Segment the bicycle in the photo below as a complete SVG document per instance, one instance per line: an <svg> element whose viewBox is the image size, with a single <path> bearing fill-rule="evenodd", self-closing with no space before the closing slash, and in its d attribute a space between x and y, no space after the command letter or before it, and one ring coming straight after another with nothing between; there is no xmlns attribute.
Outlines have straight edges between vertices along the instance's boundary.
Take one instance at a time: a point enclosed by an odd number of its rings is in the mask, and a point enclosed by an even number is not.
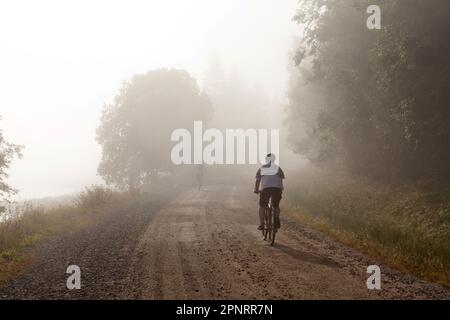
<svg viewBox="0 0 450 320"><path fill-rule="evenodd" d="M275 217L276 219L272 205L272 201L271 198L267 207L266 206L264 221L264 227L262 231L263 236L265 242L269 237L270 245L272 246L274 245L276 233L277 233L277 228L274 227L275 223Z"/></svg>
<svg viewBox="0 0 450 320"><path fill-rule="evenodd" d="M201 189L203 185L204 176L205 172L205 167L202 165L197 165L196 169L195 167L196 173L196 177L198 190L202 190Z"/></svg>

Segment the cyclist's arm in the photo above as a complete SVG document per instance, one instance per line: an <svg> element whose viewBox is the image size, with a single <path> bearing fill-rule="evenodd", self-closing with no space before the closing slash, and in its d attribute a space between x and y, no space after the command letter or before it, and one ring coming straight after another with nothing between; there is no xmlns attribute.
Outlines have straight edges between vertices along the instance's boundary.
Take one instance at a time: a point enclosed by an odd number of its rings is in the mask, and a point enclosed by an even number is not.
<svg viewBox="0 0 450 320"><path fill-rule="evenodd" d="M256 193L259 193L259 189L261 177L261 169L258 169L257 174L256 172L255 179L256 179L255 182L254 191L252 192Z"/></svg>
<svg viewBox="0 0 450 320"><path fill-rule="evenodd" d="M280 168L279 167L279 172L278 173L281 179L285 179L285 175L282 169Z"/></svg>
<svg viewBox="0 0 450 320"><path fill-rule="evenodd" d="M258 193L259 192L260 180L261 179L257 179L255 180L254 193Z"/></svg>

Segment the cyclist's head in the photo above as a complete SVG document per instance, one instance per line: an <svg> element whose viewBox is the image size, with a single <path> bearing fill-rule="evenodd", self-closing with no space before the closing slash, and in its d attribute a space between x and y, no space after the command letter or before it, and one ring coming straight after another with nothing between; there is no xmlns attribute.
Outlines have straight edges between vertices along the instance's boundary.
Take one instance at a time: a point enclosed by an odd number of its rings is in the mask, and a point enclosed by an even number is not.
<svg viewBox="0 0 450 320"><path fill-rule="evenodd" d="M276 159L276 158L275 154L271 153L267 154L265 159L266 161L266 163L274 163Z"/></svg>

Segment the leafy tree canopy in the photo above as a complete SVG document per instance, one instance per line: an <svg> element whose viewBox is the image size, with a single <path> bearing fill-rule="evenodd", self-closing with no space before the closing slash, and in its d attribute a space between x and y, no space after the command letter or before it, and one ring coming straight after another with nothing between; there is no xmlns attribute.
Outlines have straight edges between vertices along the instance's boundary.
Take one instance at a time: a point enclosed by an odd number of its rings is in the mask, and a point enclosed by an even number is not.
<svg viewBox="0 0 450 320"><path fill-rule="evenodd" d="M290 120L288 120L291 136L290 140L295 150L308 156L311 161L321 165L338 167L356 174L383 180L397 180L410 179L415 181L448 182L450 177L450 111L449 107L450 99L450 2L446 0L302 0L295 20L304 26L305 33L295 52L289 103ZM369 30L366 26L366 8L373 4L379 5L382 11L381 30Z"/></svg>
<svg viewBox="0 0 450 320"><path fill-rule="evenodd" d="M191 128L194 120L209 120L213 108L207 96L200 92L196 80L183 70L175 70L159 69L135 76L123 85L112 104L105 105L101 119L101 124L97 131L97 141L103 148L102 158L98 171L107 183L123 187L136 187L149 182L161 172L170 172L173 168L170 157L170 152L172 145L170 138L173 130L179 128Z"/></svg>

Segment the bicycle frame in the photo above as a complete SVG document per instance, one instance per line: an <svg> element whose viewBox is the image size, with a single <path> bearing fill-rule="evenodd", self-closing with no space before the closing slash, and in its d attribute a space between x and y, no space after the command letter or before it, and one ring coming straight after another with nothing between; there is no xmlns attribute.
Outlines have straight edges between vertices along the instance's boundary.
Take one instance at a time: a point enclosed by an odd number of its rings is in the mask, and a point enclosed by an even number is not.
<svg viewBox="0 0 450 320"><path fill-rule="evenodd" d="M273 245L275 240L275 235L277 231L277 230L274 226L274 216L272 204L272 199L270 199L265 211L264 228L262 231L264 238L266 241L268 236L269 238L270 244Z"/></svg>

